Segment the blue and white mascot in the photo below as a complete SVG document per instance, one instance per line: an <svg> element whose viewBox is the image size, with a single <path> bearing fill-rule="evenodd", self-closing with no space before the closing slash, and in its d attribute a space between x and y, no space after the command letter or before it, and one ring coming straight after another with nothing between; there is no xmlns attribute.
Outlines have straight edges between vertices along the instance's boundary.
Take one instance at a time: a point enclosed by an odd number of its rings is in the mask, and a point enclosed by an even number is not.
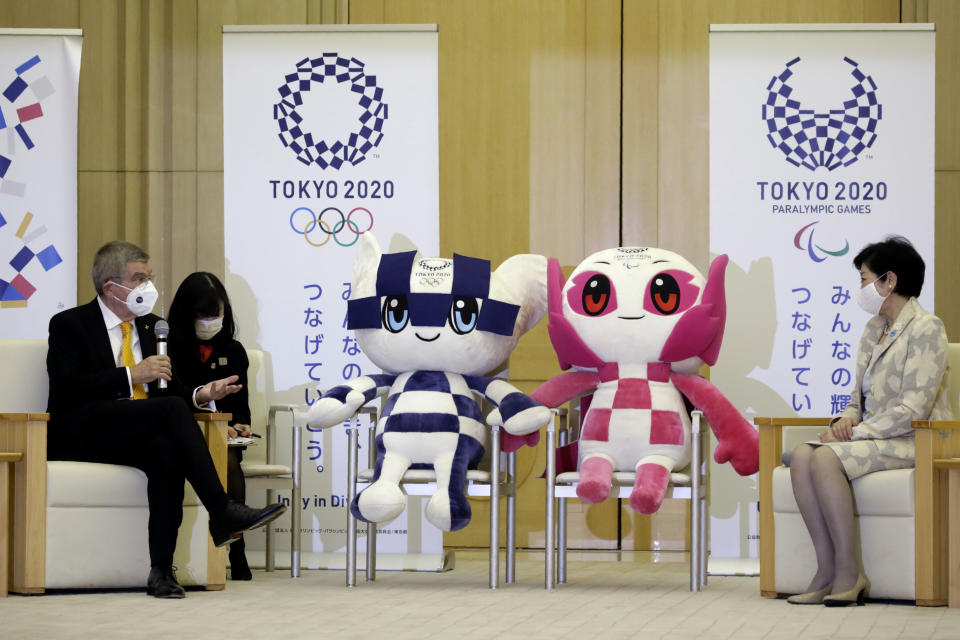
<svg viewBox="0 0 960 640"><path fill-rule="evenodd" d="M365 232L360 241L348 308L348 323L365 355L383 370L382 374L360 377L331 389L309 409L308 424L317 428L341 424L372 399L387 394L376 428L377 459L373 483L359 494L350 507L354 515L367 522L385 522L398 516L405 509L405 495L398 484L407 469L434 468L438 487L426 506L426 518L441 530L459 530L470 522L471 510L465 494L466 474L483 456L487 430L475 396L484 396L496 408L485 418L489 425L503 425L506 451L539 441L538 430L550 420L550 411L502 379L484 376L506 360L521 335L535 325L546 312L546 259L541 256L516 254L491 273L489 260L454 255L453 259L423 258L415 251L382 254L374 235Z"/></svg>

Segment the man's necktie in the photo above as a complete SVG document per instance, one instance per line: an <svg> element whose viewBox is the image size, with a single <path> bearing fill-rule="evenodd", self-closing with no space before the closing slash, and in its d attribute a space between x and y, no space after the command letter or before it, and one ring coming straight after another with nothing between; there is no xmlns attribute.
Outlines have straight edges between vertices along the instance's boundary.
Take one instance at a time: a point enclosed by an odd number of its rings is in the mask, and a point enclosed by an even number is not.
<svg viewBox="0 0 960 640"><path fill-rule="evenodd" d="M121 357L122 365L131 368L135 366L135 361L132 348L131 335L131 326L129 322L120 322L122 334ZM132 399L137 400L147 398L147 394L142 384L133 384L133 392Z"/></svg>

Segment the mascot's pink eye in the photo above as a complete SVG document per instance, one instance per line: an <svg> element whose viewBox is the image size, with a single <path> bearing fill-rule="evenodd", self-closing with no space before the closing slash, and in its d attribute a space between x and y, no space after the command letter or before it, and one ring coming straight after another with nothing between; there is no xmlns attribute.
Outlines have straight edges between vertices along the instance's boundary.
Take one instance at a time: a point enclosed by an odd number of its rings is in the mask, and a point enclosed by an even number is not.
<svg viewBox="0 0 960 640"><path fill-rule="evenodd" d="M587 271L575 275L572 280L572 285L565 291L566 301L571 311L579 315L594 317L603 316L611 313L617 309L617 297L614 285L609 277L597 271Z"/></svg>
<svg viewBox="0 0 960 640"><path fill-rule="evenodd" d="M662 315L669 315L675 313L680 307L680 287L675 278L669 274L665 273L660 273L653 278L650 287L650 293L651 301L656 312Z"/></svg>
<svg viewBox="0 0 960 640"><path fill-rule="evenodd" d="M610 281L605 275L599 274L595 274L585 283L582 294L582 302L585 313L592 316L600 315L606 308L610 299L611 285Z"/></svg>

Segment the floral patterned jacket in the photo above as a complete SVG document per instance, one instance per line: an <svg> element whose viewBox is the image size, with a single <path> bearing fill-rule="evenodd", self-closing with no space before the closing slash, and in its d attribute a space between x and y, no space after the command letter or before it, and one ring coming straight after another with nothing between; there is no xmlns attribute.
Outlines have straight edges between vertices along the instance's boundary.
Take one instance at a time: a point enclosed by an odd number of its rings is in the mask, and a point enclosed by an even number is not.
<svg viewBox="0 0 960 640"><path fill-rule="evenodd" d="M953 419L947 391L949 372L946 335L942 320L922 308L915 298L910 298L891 327L884 347L877 357L871 372L871 392L878 408L875 414L863 421L863 399L861 387L865 371L886 322L882 317L876 316L867 323L860 342L855 383L850 402L842 414L834 418L849 417L860 423L852 429L852 440L874 439L881 454L904 459L913 459L915 454L914 434L910 422L916 419Z"/></svg>

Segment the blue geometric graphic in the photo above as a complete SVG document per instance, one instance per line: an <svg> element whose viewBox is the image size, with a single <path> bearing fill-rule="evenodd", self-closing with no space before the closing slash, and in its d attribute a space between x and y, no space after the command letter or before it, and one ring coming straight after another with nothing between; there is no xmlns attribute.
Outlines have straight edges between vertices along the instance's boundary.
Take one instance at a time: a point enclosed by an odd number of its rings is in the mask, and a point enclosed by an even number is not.
<svg viewBox="0 0 960 640"><path fill-rule="evenodd" d="M14 102L27 87L27 83L18 75L8 86L4 91L3 94L10 103Z"/></svg>
<svg viewBox="0 0 960 640"><path fill-rule="evenodd" d="M388 117L388 105L382 102L383 89L376 85L376 76L365 74L364 63L354 58L344 58L335 53L325 53L319 58L305 58L296 63L296 71L285 76L285 84L277 88L282 100L273 106L273 117L279 128L279 138L282 144L295 152L298 160L306 165L316 164L323 168L332 167L338 170L345 162L355 166L364 161L368 152L379 145L383 137L382 128ZM358 95L358 104L363 110L358 119L358 128L343 138L332 141L318 140L306 127L296 108L303 104L302 92L310 91L314 82L323 83L328 80L334 80L339 84L347 84L350 91Z"/></svg>
<svg viewBox="0 0 960 640"><path fill-rule="evenodd" d="M14 257L9 263L11 267L18 272L22 271L22 270L30 260L34 257L34 253L28 247L24 246Z"/></svg>
<svg viewBox="0 0 960 640"><path fill-rule="evenodd" d="M62 262L62 259L52 244L37 253L37 258L46 272Z"/></svg>
<svg viewBox="0 0 960 640"><path fill-rule="evenodd" d="M852 98L842 102L842 108L821 112L802 108L800 101L790 97L794 89L786 83L794 72L791 68L801 60L797 57L786 64L784 71L772 77L767 87L768 93L767 100L762 106L762 118L766 124L768 140L773 147L780 150L791 164L814 171L818 167L826 167L830 172L840 166L848 166L856 162L863 151L875 143L877 123L882 119L882 105L877 101L876 91L877 87L872 78L863 74L857 63L848 57L843 60L852 67L851 74L857 82L851 89Z"/></svg>
<svg viewBox="0 0 960 640"><path fill-rule="evenodd" d="M13 301L22 301L27 299L24 295L19 292L15 287L0 279L0 301L6 302Z"/></svg>
<svg viewBox="0 0 960 640"><path fill-rule="evenodd" d="M19 66L15 70L17 75L21 75L27 70L31 68L40 62L40 58L39 55L34 55L33 57Z"/></svg>

